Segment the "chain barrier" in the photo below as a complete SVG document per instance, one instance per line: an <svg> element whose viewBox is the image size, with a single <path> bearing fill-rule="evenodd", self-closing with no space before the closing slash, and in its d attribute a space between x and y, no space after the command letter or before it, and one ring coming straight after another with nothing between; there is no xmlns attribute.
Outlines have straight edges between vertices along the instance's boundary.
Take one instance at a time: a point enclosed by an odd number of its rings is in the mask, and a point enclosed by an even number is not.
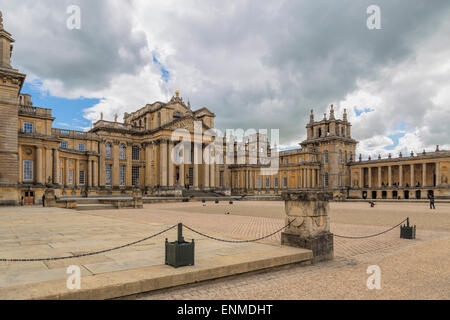
<svg viewBox="0 0 450 320"><path fill-rule="evenodd" d="M72 259L96 255L117 250L135 245L141 243L158 236L167 232L178 226L176 225L171 227L160 232L140 240L130 243L117 247L109 249L88 253L70 256L62 257L51 258L29 259L0 259L0 262L33 262L52 261Z"/></svg>
<svg viewBox="0 0 450 320"><path fill-rule="evenodd" d="M375 237L386 233L391 231L398 227L408 220L408 218L407 218L401 222L393 227L389 229L384 231L377 234L366 236L357 237L345 236L338 235L334 234L334 237L346 239L363 239Z"/></svg>
<svg viewBox="0 0 450 320"><path fill-rule="evenodd" d="M263 237L257 239L249 240L227 240L214 237L195 230L189 227L190 226L183 225L183 227L199 235L216 241L230 243L247 243L260 241L271 237L279 233L290 226L296 219L295 219L291 221L287 224L287 225L273 233Z"/></svg>

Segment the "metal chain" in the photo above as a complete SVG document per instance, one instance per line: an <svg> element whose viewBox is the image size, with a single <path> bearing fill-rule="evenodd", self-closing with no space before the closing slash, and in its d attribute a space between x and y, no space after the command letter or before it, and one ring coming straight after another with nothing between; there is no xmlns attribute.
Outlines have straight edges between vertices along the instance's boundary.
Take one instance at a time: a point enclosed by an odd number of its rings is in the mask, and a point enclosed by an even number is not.
<svg viewBox="0 0 450 320"><path fill-rule="evenodd" d="M357 237L345 236L338 235L334 234L334 236L338 238L351 239L362 239L375 237L386 233L391 231L401 225L409 219L407 218L400 223L393 227L385 231L381 232L377 234L366 236Z"/></svg>
<svg viewBox="0 0 450 320"><path fill-rule="evenodd" d="M117 250L128 247L138 244L158 236L167 232L178 226L176 225L153 235L137 241L113 248L99 251L71 256L51 258L29 259L0 259L0 262L34 262L51 261L71 259L90 256L96 255Z"/></svg>
<svg viewBox="0 0 450 320"><path fill-rule="evenodd" d="M203 233L195 230L189 227L190 226L183 225L185 228L197 234L210 239L222 242L231 243L247 243L254 242L262 240L269 238L274 235L277 234L285 229L291 225L296 219L290 221L287 225L273 233L263 237L257 239L251 240L230 240L220 239Z"/></svg>

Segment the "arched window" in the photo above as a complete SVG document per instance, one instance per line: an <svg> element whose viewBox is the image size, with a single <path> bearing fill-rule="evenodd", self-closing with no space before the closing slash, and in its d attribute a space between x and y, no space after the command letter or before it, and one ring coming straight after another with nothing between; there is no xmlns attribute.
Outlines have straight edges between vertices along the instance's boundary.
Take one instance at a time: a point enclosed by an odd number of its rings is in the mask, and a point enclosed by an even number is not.
<svg viewBox="0 0 450 320"><path fill-rule="evenodd" d="M111 159L112 157L112 152L111 143L107 142L106 145L106 158Z"/></svg>
<svg viewBox="0 0 450 320"><path fill-rule="evenodd" d="M121 144L120 147L120 160L125 160L126 158L126 148L124 144Z"/></svg>

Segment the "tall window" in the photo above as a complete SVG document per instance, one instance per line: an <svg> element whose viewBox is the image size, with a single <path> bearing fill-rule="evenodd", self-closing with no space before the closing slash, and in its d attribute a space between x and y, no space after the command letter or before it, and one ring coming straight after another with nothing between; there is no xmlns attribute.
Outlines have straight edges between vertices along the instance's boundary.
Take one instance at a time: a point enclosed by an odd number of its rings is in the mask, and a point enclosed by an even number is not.
<svg viewBox="0 0 450 320"><path fill-rule="evenodd" d="M329 185L329 177L328 173L325 173L324 178L324 184L327 188Z"/></svg>
<svg viewBox="0 0 450 320"><path fill-rule="evenodd" d="M111 143L107 142L106 145L106 158L111 159L112 157L112 150Z"/></svg>
<svg viewBox="0 0 450 320"><path fill-rule="evenodd" d="M288 184L288 179L289 178L285 177L283 179L283 187L286 188L287 188Z"/></svg>
<svg viewBox="0 0 450 320"><path fill-rule="evenodd" d="M81 143L80 142L78 150L84 152L85 150L85 144Z"/></svg>
<svg viewBox="0 0 450 320"><path fill-rule="evenodd" d="M84 185L85 183L85 171L81 170L79 172L79 185Z"/></svg>
<svg viewBox="0 0 450 320"><path fill-rule="evenodd" d="M351 151L350 151L349 155L349 159L352 163L353 159L353 155Z"/></svg>
<svg viewBox="0 0 450 320"><path fill-rule="evenodd" d="M342 150L339 150L339 164L343 163L343 157Z"/></svg>
<svg viewBox="0 0 450 320"><path fill-rule="evenodd" d="M266 178L266 188L270 188L270 178Z"/></svg>
<svg viewBox="0 0 450 320"><path fill-rule="evenodd" d="M274 185L276 189L277 188L279 187L279 179L277 176L274 181Z"/></svg>
<svg viewBox="0 0 450 320"><path fill-rule="evenodd" d="M111 164L107 164L106 167L106 184L107 186L111 186L112 182L112 166Z"/></svg>
<svg viewBox="0 0 450 320"><path fill-rule="evenodd" d="M73 169L69 169L69 185L73 185Z"/></svg>
<svg viewBox="0 0 450 320"><path fill-rule="evenodd" d="M327 164L328 164L329 157L328 152L328 151L327 149L324 153L324 163Z"/></svg>
<svg viewBox="0 0 450 320"><path fill-rule="evenodd" d="M126 148L124 144L121 144L120 147L120 160L125 160L126 158Z"/></svg>
<svg viewBox="0 0 450 320"><path fill-rule="evenodd" d="M23 161L23 181L33 181L33 161Z"/></svg>
<svg viewBox="0 0 450 320"><path fill-rule="evenodd" d="M23 127L23 131L26 133L32 133L34 132L33 123L24 123Z"/></svg>
<svg viewBox="0 0 450 320"><path fill-rule="evenodd" d="M223 187L223 182L224 172L222 171L220 171L219 180L219 186L222 187ZM184 177L181 178L184 179Z"/></svg>
<svg viewBox="0 0 450 320"><path fill-rule="evenodd" d="M343 175L339 174L338 179L338 183L341 188L342 185L342 176Z"/></svg>
<svg viewBox="0 0 450 320"><path fill-rule="evenodd" d="M63 183L63 168L60 168L59 173L59 184L62 185Z"/></svg>
<svg viewBox="0 0 450 320"><path fill-rule="evenodd" d="M140 167L136 166L133 166L132 169L132 185L134 186L138 186L140 181Z"/></svg>
<svg viewBox="0 0 450 320"><path fill-rule="evenodd" d="M125 175L126 167L125 165L121 165L120 168L120 186L125 186Z"/></svg>
<svg viewBox="0 0 450 320"><path fill-rule="evenodd" d="M68 145L66 141L62 141L60 145L61 148L63 149L67 149L68 147Z"/></svg>
<svg viewBox="0 0 450 320"><path fill-rule="evenodd" d="M302 157L298 157L298 163L301 163L302 161Z"/></svg>
<svg viewBox="0 0 450 320"><path fill-rule="evenodd" d="M257 179L257 188L261 188L261 179L259 176Z"/></svg>
<svg viewBox="0 0 450 320"><path fill-rule="evenodd" d="M139 161L140 159L140 148L137 146L133 146L132 149L132 160L135 161Z"/></svg>

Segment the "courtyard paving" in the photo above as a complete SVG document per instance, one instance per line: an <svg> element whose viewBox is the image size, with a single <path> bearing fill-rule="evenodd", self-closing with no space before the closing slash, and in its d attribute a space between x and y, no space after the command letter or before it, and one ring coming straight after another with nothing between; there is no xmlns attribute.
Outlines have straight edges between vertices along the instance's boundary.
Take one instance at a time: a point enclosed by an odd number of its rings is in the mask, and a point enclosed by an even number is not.
<svg viewBox="0 0 450 320"><path fill-rule="evenodd" d="M309 266L296 266L281 270L204 283L186 288L170 289L132 297L141 299L383 299L450 298L450 204L440 204L435 211L429 210L425 204L393 203L381 203L372 209L365 203L331 203L332 232L342 235L357 236L380 232L398 223L408 216L418 228L417 241L399 239L398 229L375 238L356 240L335 238L335 261ZM209 203L205 206L198 202L145 205L144 210L112 210L79 212L52 208L0 208L0 258L51 257L82 253L109 248L140 239L180 222L207 234L230 239L253 239L269 234L285 225L282 202L249 202L224 203L219 204ZM0 298L2 287L26 284L67 278L66 269L68 265L81 265L83 276L134 269L160 264L164 256L163 244L166 234L129 248L96 256L69 260L45 262L10 263L0 262ZM194 238L204 244L201 254L205 257L223 254L259 250L258 246L279 247L280 234L256 244L240 245L222 243L205 239L186 231L186 239ZM367 290L367 267L374 264L379 265L382 271L382 290ZM174 229L168 236L173 238L177 235Z"/></svg>

